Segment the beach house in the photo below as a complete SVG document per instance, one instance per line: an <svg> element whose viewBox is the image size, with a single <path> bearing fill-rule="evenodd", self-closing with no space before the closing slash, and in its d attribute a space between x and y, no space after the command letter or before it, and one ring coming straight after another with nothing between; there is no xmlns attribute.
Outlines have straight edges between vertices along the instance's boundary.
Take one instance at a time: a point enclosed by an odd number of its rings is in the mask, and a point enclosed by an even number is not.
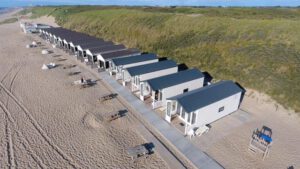
<svg viewBox="0 0 300 169"><path fill-rule="evenodd" d="M140 86L140 82L148 80L154 78L170 74L175 73L178 71L178 67L176 63L172 60L164 60L166 61L162 61L138 66L132 67L125 69L125 70L122 76L122 82L125 87L127 83L131 82L131 88L132 92L137 91L139 90Z"/></svg>
<svg viewBox="0 0 300 169"><path fill-rule="evenodd" d="M112 59L116 58L127 57L131 56L140 55L141 53L138 49L134 49L132 48L130 49L120 50L107 53L99 53L95 56L97 56L97 64L100 70L107 70L109 67L110 66L109 63L111 60Z"/></svg>
<svg viewBox="0 0 300 169"><path fill-rule="evenodd" d="M140 83L140 98L143 102L145 99L149 99L152 104L152 108L154 109L166 105L166 100L171 97L185 93L199 88L203 87L204 80L204 76L200 70L196 69L189 69L187 70L179 71L179 72L172 74L151 79Z"/></svg>
<svg viewBox="0 0 300 169"><path fill-rule="evenodd" d="M124 69L136 66L143 65L151 63L158 62L158 60L157 55L151 53L149 54L145 54L133 56L122 58L116 58L111 60L110 63L109 71L110 75L116 74L116 79L118 80L122 78L122 73L126 70Z"/></svg>
<svg viewBox="0 0 300 169"><path fill-rule="evenodd" d="M167 106L165 114L165 120L170 122L175 118L179 118L180 121L185 124L184 129L185 135L190 129L194 130L199 127L209 124L225 116L238 110L242 97L243 89L238 85L232 81L222 81L179 95L172 97L167 99Z"/></svg>
<svg viewBox="0 0 300 169"><path fill-rule="evenodd" d="M77 59L82 61L82 63L87 56L86 53L86 51L89 49L101 47L106 46L111 46L115 44L111 41L103 41L105 42L99 41L93 41L95 42L90 42L83 44L77 45L77 52L75 54L77 57Z"/></svg>
<svg viewBox="0 0 300 169"><path fill-rule="evenodd" d="M91 64L96 63L97 61L97 56L102 54L118 51L122 50L126 50L126 47L125 46L121 44L117 45L113 44L114 45L108 45L100 46L92 48L87 49L86 51L86 55L85 62L87 62Z"/></svg>

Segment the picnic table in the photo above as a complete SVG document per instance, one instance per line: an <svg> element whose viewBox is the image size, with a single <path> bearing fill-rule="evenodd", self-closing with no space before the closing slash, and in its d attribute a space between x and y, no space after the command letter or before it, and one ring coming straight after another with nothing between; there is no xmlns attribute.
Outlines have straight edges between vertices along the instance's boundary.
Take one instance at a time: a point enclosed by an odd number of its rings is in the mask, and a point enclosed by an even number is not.
<svg viewBox="0 0 300 169"><path fill-rule="evenodd" d="M113 99L117 97L117 94L113 93L111 94L110 94L103 96L98 100L101 102L102 102Z"/></svg>
<svg viewBox="0 0 300 169"><path fill-rule="evenodd" d="M146 146L141 145L137 145L139 146L132 147L127 150L128 155L133 159L143 156L149 153L149 151L144 147Z"/></svg>
<svg viewBox="0 0 300 169"><path fill-rule="evenodd" d="M150 142L151 143L147 143L133 147L129 148L127 151L128 155L133 159L154 153L154 148L155 148L154 144Z"/></svg>
<svg viewBox="0 0 300 169"><path fill-rule="evenodd" d="M125 116L128 111L126 110L121 110L117 112L111 112L104 115L104 117L106 120L106 121L110 122L120 118L124 116Z"/></svg>

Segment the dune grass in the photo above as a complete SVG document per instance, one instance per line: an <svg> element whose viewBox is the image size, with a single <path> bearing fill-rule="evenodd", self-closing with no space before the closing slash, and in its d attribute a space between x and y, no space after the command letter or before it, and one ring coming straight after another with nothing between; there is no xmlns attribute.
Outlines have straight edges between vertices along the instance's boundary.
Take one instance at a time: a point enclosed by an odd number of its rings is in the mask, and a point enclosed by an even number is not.
<svg viewBox="0 0 300 169"><path fill-rule="evenodd" d="M266 93L286 107L292 108L299 112L300 108L300 58L300 8L185 8L181 7L173 8L119 7L83 6L85 7L52 7L34 8L32 13L38 16L42 15L53 15L58 23L64 27L99 37L125 44L129 47L135 47L144 51L157 53L161 56L166 56L176 60L180 63L185 63L190 67L197 67L203 71L207 71L216 79L231 79L239 82L242 86L255 89Z"/></svg>
<svg viewBox="0 0 300 169"><path fill-rule="evenodd" d="M6 19L2 21L0 21L0 25L5 24L14 23L18 21L18 19L16 18L10 18Z"/></svg>

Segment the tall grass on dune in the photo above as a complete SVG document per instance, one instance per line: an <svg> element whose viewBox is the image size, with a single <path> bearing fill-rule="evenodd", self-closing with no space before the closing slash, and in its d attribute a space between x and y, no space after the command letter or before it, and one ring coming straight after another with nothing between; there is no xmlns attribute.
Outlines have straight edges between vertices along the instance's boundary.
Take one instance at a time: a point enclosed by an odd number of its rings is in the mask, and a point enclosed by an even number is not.
<svg viewBox="0 0 300 169"><path fill-rule="evenodd" d="M204 71L208 71L216 79L231 79L239 82L242 86L255 89L259 91L267 93L284 106L300 111L300 66L300 8L182 8L157 8L135 7L86 7L59 7L37 8L31 9L39 14L45 12L54 16L59 24L64 27L78 31L87 33L91 35L123 43L129 47L137 47L144 51L157 53L161 56L167 56L181 63L185 63L190 67L196 67Z"/></svg>

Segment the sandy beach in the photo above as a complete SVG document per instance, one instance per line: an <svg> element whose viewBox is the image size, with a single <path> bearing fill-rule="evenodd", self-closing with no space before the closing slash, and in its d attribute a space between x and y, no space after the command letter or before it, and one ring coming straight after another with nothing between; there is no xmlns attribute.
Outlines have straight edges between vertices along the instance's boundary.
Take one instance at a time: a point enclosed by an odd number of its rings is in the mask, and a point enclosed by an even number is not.
<svg viewBox="0 0 300 169"><path fill-rule="evenodd" d="M159 147L157 152L149 156L133 161L126 153L127 148L149 142L149 133L143 133L141 128L142 124L129 111L127 116L109 123L104 120L105 114L127 109L126 105L116 99L103 103L98 102L99 97L110 93L109 88L103 83L99 77L89 71L84 65L80 64L73 58L59 49L52 49L50 44L45 43L36 35L26 35L19 29L19 23L0 25L0 77L1 81L0 86L0 168L123 168L178 168L177 162L172 163L172 158ZM242 168L248 169L257 168L267 169L271 168L278 169L291 167L300 168L300 119L295 112L285 109L267 96L248 89L240 110L212 124L210 132L198 138L193 138L192 142L220 163L223 167L235 169ZM268 157L263 161L260 155L254 155L247 150L251 135L254 129L261 127L265 125L272 129L274 142ZM79 80L82 76L88 79L98 80L96 85L85 89L72 85L75 80ZM50 17L42 17L34 21L56 26L54 19ZM40 70L43 65L54 61L59 67L46 71ZM40 47L29 49L25 47L33 41L41 42ZM48 49L54 52L48 55L41 55L41 49ZM9 14L0 15L0 20L7 18ZM187 167L192 168L188 161L184 161ZM69 73L79 72L71 77Z"/></svg>
<svg viewBox="0 0 300 169"><path fill-rule="evenodd" d="M43 42L40 47L31 49L26 49L26 44L30 44L34 40L42 41L36 36L26 35L20 31L19 23L0 25L0 41L1 45L0 50L1 85L0 100L0 123L1 127L0 134L0 168L154 168L169 168L169 166L159 154L158 152L144 158L140 158L134 161L126 153L127 148L149 142L141 135L137 129L140 124L130 113L125 117L109 123L104 120L103 116L108 113L127 109L118 100L114 100L103 103L97 101L101 95L109 94L109 90L99 81L95 86L85 89L72 85L73 81L80 79L81 75L87 78L98 80L95 76L76 64L75 60L69 59L68 55L58 49L54 49L52 55L41 55L42 48L46 48L50 49L50 45ZM55 61L59 67L48 71L41 70L41 65ZM48 23L55 21L48 18L40 18L40 21L44 20ZM78 72L78 75L68 76L69 72ZM63 68L63 66L77 65L72 68Z"/></svg>

